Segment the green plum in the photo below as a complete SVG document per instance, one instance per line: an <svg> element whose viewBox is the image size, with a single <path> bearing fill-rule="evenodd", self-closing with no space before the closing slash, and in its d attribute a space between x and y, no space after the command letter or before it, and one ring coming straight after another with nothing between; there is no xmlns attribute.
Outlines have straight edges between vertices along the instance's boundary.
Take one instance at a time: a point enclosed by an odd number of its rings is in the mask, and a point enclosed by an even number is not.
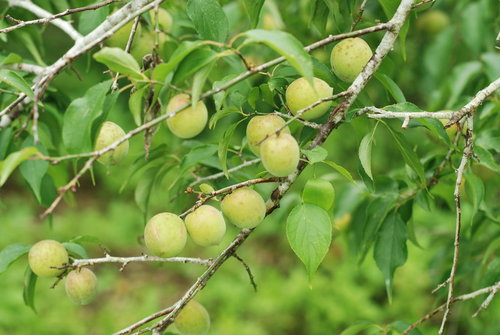
<svg viewBox="0 0 500 335"><path fill-rule="evenodd" d="M125 136L125 133L122 128L113 122L107 121L101 127L98 134L95 145L95 151L101 150L107 147ZM106 153L98 158L99 162L105 165L117 165L123 162L128 154L129 146L128 140L119 145L116 149Z"/></svg>
<svg viewBox="0 0 500 335"><path fill-rule="evenodd" d="M313 78L314 87L303 77L292 82L288 87L286 91L286 103L293 115L297 115L297 112L311 105L320 99L332 96L333 90L326 82L318 78ZM300 118L307 120L315 119L323 115L328 111L332 104L331 100L322 103L301 115Z"/></svg>
<svg viewBox="0 0 500 335"><path fill-rule="evenodd" d="M33 272L40 277L55 277L64 272L64 269L58 269L54 267L61 267L69 262L68 254L64 246L60 242L52 240L41 240L31 247L28 257L30 267Z"/></svg>
<svg viewBox="0 0 500 335"><path fill-rule="evenodd" d="M177 316L174 323L178 331L183 335L206 335L210 327L210 317L206 309L201 304L196 301L192 300L186 304Z"/></svg>
<svg viewBox="0 0 500 335"><path fill-rule="evenodd" d="M201 246L208 246L217 245L221 242L226 230L226 225L222 213L215 208L209 205L202 205L186 216L185 221L186 227L189 234L195 243Z"/></svg>
<svg viewBox="0 0 500 335"><path fill-rule="evenodd" d="M97 279L94 273L90 270L86 268L82 268L73 271L69 273L66 279L65 286L65 290L70 300L77 304L81 305L85 305L90 303L94 299L97 294Z"/></svg>
<svg viewBox="0 0 500 335"><path fill-rule="evenodd" d="M146 224L144 232L144 238L146 246L151 253L157 256L164 257L170 257L175 256L183 250L187 239L187 233L185 225L182 219L178 215L166 212L164 213L160 213L152 217Z"/></svg>
<svg viewBox="0 0 500 335"><path fill-rule="evenodd" d="M287 124L280 116L269 114L268 115L256 116L251 119L248 124L246 130L246 134L249 146L249 147L256 155L260 155L260 147L259 143L264 139L266 135L270 135L277 130ZM281 132L290 133L289 129L287 126L281 130Z"/></svg>
<svg viewBox="0 0 500 335"><path fill-rule="evenodd" d="M225 196L221 203L221 209L224 215L228 218L231 223L240 228L253 228L260 224L266 215L266 205L259 193L249 188L240 188Z"/></svg>
<svg viewBox="0 0 500 335"><path fill-rule="evenodd" d="M177 137L185 139L194 137L201 133L205 127L208 119L208 112L206 106L202 101L198 101L195 107L190 106L177 113L174 117L169 117L166 121L168 127ZM191 98L186 94L178 94L171 98L166 108L166 113L168 114L186 104L191 104Z"/></svg>
<svg viewBox="0 0 500 335"><path fill-rule="evenodd" d="M444 12L440 10L436 9L432 9L425 12L425 13L418 17L417 22L417 29L430 36L435 35L439 33L447 27L449 26L450 22L449 16Z"/></svg>
<svg viewBox="0 0 500 335"><path fill-rule="evenodd" d="M266 170L273 175L279 177L285 177L292 173L297 167L300 156L300 151L299 146L294 137L289 134L281 133L278 135L273 135L264 141L261 146L261 156L262 162Z"/></svg>
<svg viewBox="0 0 500 335"><path fill-rule="evenodd" d="M347 38L340 42L333 48L330 59L332 68L337 77L346 82L353 82L373 55L371 48L363 39L355 37L357 38Z"/></svg>

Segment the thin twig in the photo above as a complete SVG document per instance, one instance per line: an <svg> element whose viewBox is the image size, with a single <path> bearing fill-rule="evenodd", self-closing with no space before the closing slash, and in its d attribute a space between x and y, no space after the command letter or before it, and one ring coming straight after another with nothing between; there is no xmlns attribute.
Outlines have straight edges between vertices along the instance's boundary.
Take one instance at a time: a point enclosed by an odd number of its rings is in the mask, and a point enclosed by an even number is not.
<svg viewBox="0 0 500 335"><path fill-rule="evenodd" d="M225 187L215 191L210 192L200 199L190 208L184 212L180 216L181 218L185 217L185 216L201 206L209 200L219 195L220 195L232 192L237 189L261 183L278 182L283 178L280 177L270 177L266 178L260 178L248 180L240 183Z"/></svg>
<svg viewBox="0 0 500 335"><path fill-rule="evenodd" d="M461 161L456 173L457 173L454 194L456 206L456 223L454 243L454 252L452 265L449 278L448 289L448 294L445 311L440 328L439 333L441 335L444 333L445 326L450 312L451 301L452 301L454 294L454 289L456 272L458 264L458 260L460 248L460 238L462 221L461 204L461 193L460 189L464 172L469 160L473 153L473 120L470 116L467 121L466 142L464 147Z"/></svg>
<svg viewBox="0 0 500 335"><path fill-rule="evenodd" d="M500 289L500 280L494 284L494 285L477 290L473 292L456 297L451 300L451 304L454 304L456 302L468 300L475 298L481 295L494 292L498 292ZM446 308L447 304L445 303L443 304L427 314L419 320L411 325L400 334L403 335L408 335L411 331L430 319L435 315L441 311Z"/></svg>
<svg viewBox="0 0 500 335"><path fill-rule="evenodd" d="M125 52L130 53L131 48L137 29L139 25L140 18L138 15L134 20L129 36L127 42L125 49ZM118 81L120 74L121 73L116 73L112 85L112 90L117 90L118 88Z"/></svg>
<svg viewBox="0 0 500 335"><path fill-rule="evenodd" d="M31 12L44 20L53 16L53 14L40 7L29 0L8 0L10 6L15 6L23 8ZM53 24L58 27L74 40L76 41L83 37L72 25L72 24L68 22L61 19L56 18L49 21ZM22 22L18 24L23 24ZM10 28L4 28L9 29Z"/></svg>
<svg viewBox="0 0 500 335"><path fill-rule="evenodd" d="M253 275L250 268L244 260L239 256L235 253L232 256L242 263L249 277L251 285L253 286L255 292L257 292L257 285L256 283Z"/></svg>
<svg viewBox="0 0 500 335"><path fill-rule="evenodd" d="M360 6L357 18L354 21L351 26L351 31L353 31L358 23L361 21L363 15L367 2L367 0L363 0L362 4Z"/></svg>
<svg viewBox="0 0 500 335"><path fill-rule="evenodd" d="M160 262L183 263L190 263L202 265L207 266L211 265L212 260L208 259L193 258L183 257L175 257L165 258L147 255L138 256L130 257L121 257L111 256L107 253L106 256L101 258L81 259L75 259L72 264L66 267L73 268L78 268L86 266L92 266L97 264L108 263L116 263L127 264L133 262Z"/></svg>
<svg viewBox="0 0 500 335"><path fill-rule="evenodd" d="M2 29L0 29L0 33L6 33L29 25L43 23L41 24L46 24L61 17L75 13L84 11L93 10L103 7L120 0L106 0L106 1L96 4L88 6L77 8L72 9L68 9L63 12L53 15L45 17L41 19L26 21L19 20L13 19L19 24ZM27 0L22 0L20 1L14 1L13 3L21 2Z"/></svg>
<svg viewBox="0 0 500 335"><path fill-rule="evenodd" d="M225 176L225 172L220 172L207 176L203 177L199 177L194 181L188 185L188 188L191 188L196 185L206 181L213 180L221 178ZM259 163L262 160L259 158L255 158L257 159L250 160L232 168L228 169L228 174L249 166Z"/></svg>

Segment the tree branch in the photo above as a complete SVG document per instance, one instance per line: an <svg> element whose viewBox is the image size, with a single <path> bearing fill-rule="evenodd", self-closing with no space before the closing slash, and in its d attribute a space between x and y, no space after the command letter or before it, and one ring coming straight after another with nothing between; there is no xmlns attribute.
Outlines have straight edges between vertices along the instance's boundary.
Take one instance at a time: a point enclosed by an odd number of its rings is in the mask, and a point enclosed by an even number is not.
<svg viewBox="0 0 500 335"><path fill-rule="evenodd" d="M311 147L315 147L322 144L328 136L340 123L345 113L354 101L378 67L383 58L387 55L392 48L396 39L400 29L407 17L412 5L413 0L402 0L393 18L387 28L390 28L384 36L374 55L354 82L348 89L348 95L344 99L331 113L327 123L324 124L312 142ZM205 286L207 282L227 259L232 256L248 237L252 233L253 229L243 229L226 249L216 258L211 266L206 270L183 296L174 306L173 310L163 319L149 327L137 331L133 334L140 334L145 332L157 330L161 331L170 325L183 307ZM275 189L267 203L267 215L273 212L279 205L280 200L286 193L307 165L307 162L301 160L295 172L290 175ZM122 330L114 334L116 335L128 333Z"/></svg>
<svg viewBox="0 0 500 335"><path fill-rule="evenodd" d="M54 15L28 0L8 0L10 6L14 6L23 8L31 12L39 17L44 18L42 21L49 18L53 17ZM83 37L70 23L61 19L56 18L48 20L53 24L58 27L74 40L76 41ZM23 23L19 23L18 25L23 25ZM0 33L5 32L0 30ZM8 29L5 33L9 31ZM9 28L5 28L4 30Z"/></svg>
<svg viewBox="0 0 500 335"><path fill-rule="evenodd" d="M107 0L98 4L72 9L68 9L63 12L53 15L48 16L38 15L45 18L35 20L25 21L17 20L12 18L17 24L6 28L0 29L0 33L6 33L26 26L40 23L45 24L64 16L79 12L91 10L95 10L102 7L103 7L120 0ZM17 1L10 1L11 4L21 2L30 2L25 0L21 0ZM72 36L68 33L73 39L82 37L77 35Z"/></svg>
<svg viewBox="0 0 500 335"><path fill-rule="evenodd" d="M173 257L165 258L147 255L138 256L130 257L117 257L106 254L106 256L101 258L81 259L75 259L72 264L71 264L66 267L73 268L78 268L86 266L92 266L97 264L108 263L121 263L123 267L132 262L161 262L184 263L190 263L208 266L213 262L209 259L192 258L182 257Z"/></svg>

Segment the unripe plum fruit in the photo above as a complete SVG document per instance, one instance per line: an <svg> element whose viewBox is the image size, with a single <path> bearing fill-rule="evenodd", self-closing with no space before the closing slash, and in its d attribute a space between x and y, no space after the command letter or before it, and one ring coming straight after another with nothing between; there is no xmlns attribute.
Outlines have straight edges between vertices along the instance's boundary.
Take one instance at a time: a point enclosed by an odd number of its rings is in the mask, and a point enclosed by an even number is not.
<svg viewBox="0 0 500 335"><path fill-rule="evenodd" d="M66 293L70 300L77 304L81 305L85 305L93 301L97 293L97 279L94 273L90 270L86 268L82 268L73 271L69 273L66 279L65 285L65 289Z"/></svg>
<svg viewBox="0 0 500 335"><path fill-rule="evenodd" d="M64 269L58 269L54 267L61 267L69 262L68 254L64 246L57 241L51 240L41 240L31 247L28 257L29 265L32 271L40 277L55 277L64 272Z"/></svg>
<svg viewBox="0 0 500 335"><path fill-rule="evenodd" d="M126 47L130 34L133 24L134 20L131 20L106 40L106 44L112 47L117 47L123 49ZM137 42L138 38L141 34L141 27L140 22L137 28L133 42Z"/></svg>
<svg viewBox="0 0 500 335"><path fill-rule="evenodd" d="M456 134L459 127L457 123L454 124L454 125L450 127L445 129L447 134L448 134L449 138L453 140L454 139ZM444 126L451 120L447 119L439 119L439 120L443 125ZM467 122L463 123L462 132L463 133L465 133L467 128ZM444 110L442 111L438 111L441 112L454 112L450 110Z"/></svg>
<svg viewBox="0 0 500 335"><path fill-rule="evenodd" d="M448 15L442 11L437 9L432 9L434 10L429 10L425 12L425 13L418 17L417 22L417 29L428 35L435 35L439 33L443 30L449 25L450 21Z"/></svg>
<svg viewBox="0 0 500 335"><path fill-rule="evenodd" d="M140 64L142 61L144 56L152 53L155 42L156 37L156 33L152 31L146 31L140 35L135 39L131 49L130 53ZM158 37L158 51L161 55L163 53L164 43L169 39L167 35L163 32L159 32Z"/></svg>
<svg viewBox="0 0 500 335"><path fill-rule="evenodd" d="M165 9L160 7L159 9L158 7L158 25L160 29L164 32L169 32L171 29L173 20L171 14ZM156 13L154 9L149 12L151 17L151 21L154 27L156 24Z"/></svg>
<svg viewBox="0 0 500 335"><path fill-rule="evenodd" d="M266 213L266 206L264 201L260 194L249 188L241 188L234 191L223 199L221 203L221 208L224 215L228 218L231 223L240 228L253 228L260 224L264 218Z"/></svg>
<svg viewBox="0 0 500 335"><path fill-rule="evenodd" d="M177 137L185 139L194 137L201 133L205 127L208 119L208 114L206 106L202 101L198 101L195 107L190 106L177 113L174 117L169 117L166 121L168 127ZM169 114L183 105L192 103L190 96L186 94L179 94L172 97L169 102L166 109L166 113Z"/></svg>
<svg viewBox="0 0 500 335"><path fill-rule="evenodd" d="M182 251L186 243L187 237L187 233L185 225L182 219L178 215L166 212L164 213L160 213L152 217L146 224L144 232L144 238L146 246L152 254L161 257L170 257L175 256Z"/></svg>
<svg viewBox="0 0 500 335"><path fill-rule="evenodd" d="M186 227L189 234L195 243L201 246L208 246L217 245L221 242L226 230L226 225L222 214L219 210L209 205L202 205L186 216L185 221Z"/></svg>
<svg viewBox="0 0 500 335"><path fill-rule="evenodd" d="M208 331L210 327L210 317L206 309L201 304L193 300L188 302L180 312L176 318L174 323L179 332L183 335L205 335Z"/></svg>
<svg viewBox="0 0 500 335"><path fill-rule="evenodd" d="M269 115L256 116L251 119L248 124L246 130L246 134L249 146L249 147L256 155L260 155L260 149L261 145L259 144L267 135L271 135L277 130L286 125L286 122L280 117L276 115L268 114ZM281 132L289 134L290 132L288 125L279 132Z"/></svg>
<svg viewBox="0 0 500 335"><path fill-rule="evenodd" d="M101 127L98 134L95 145L95 150L98 151L103 149L112 144L126 135L122 128L113 122L107 121ZM105 165L117 165L124 161L128 153L129 147L128 140L119 145L116 149L106 153L98 158L99 162Z"/></svg>
<svg viewBox="0 0 500 335"><path fill-rule="evenodd" d="M278 135L273 135L264 141L261 146L261 156L262 162L266 170L273 175L279 177L285 177L292 173L296 168L299 162L300 152L299 146L294 137L289 134L281 133Z"/></svg>
<svg viewBox="0 0 500 335"><path fill-rule="evenodd" d="M315 179L309 179L306 183L303 190L302 198L304 202L314 204L324 209L325 210L329 210L332 206L334 202L335 198L335 191L333 185L329 181L319 178Z"/></svg>
<svg viewBox="0 0 500 335"><path fill-rule="evenodd" d="M313 78L314 87L308 82L306 78L302 77L292 82L288 87L286 91L286 103L293 115L297 115L298 111L307 107L322 98L332 96L333 88L329 86L326 82L318 78ZM328 111L332 103L331 101L326 101L302 114L300 117L305 120L311 120L320 117Z"/></svg>
<svg viewBox="0 0 500 335"><path fill-rule="evenodd" d="M330 59L332 68L337 77L346 82L352 82L356 78L373 55L371 48L363 39L355 37L357 38L348 38L340 42L333 48Z"/></svg>

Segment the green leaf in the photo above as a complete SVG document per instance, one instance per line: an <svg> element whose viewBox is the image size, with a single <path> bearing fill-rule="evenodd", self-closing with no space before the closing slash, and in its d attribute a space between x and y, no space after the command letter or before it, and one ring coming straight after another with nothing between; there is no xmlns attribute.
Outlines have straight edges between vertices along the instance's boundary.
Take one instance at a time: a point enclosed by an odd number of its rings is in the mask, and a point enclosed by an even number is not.
<svg viewBox="0 0 500 335"><path fill-rule="evenodd" d="M9 266L19 258L29 252L31 245L25 245L17 243L9 245L0 251L0 274L4 272Z"/></svg>
<svg viewBox="0 0 500 335"><path fill-rule="evenodd" d="M358 186L356 182L353 178L349 171L343 167L331 161L326 161L322 162L330 166L336 170L349 181L355 185Z"/></svg>
<svg viewBox="0 0 500 335"><path fill-rule="evenodd" d="M103 113L103 106L107 92L111 86L111 80L94 85L88 89L83 97L73 100L64 114L63 119L62 140L69 153L77 153L86 152L92 150L91 139L91 130L93 122Z"/></svg>
<svg viewBox="0 0 500 335"><path fill-rule="evenodd" d="M201 49L197 49L192 52L185 57L179 65L175 72L174 77L172 81L175 84L182 84L184 80L206 67L211 63L215 61L217 57L217 53L216 53L210 49L205 48Z"/></svg>
<svg viewBox="0 0 500 335"><path fill-rule="evenodd" d="M32 156L38 153L38 150L34 147L28 147L19 151L12 153L4 160L0 162L0 187L4 185L7 179L17 166Z"/></svg>
<svg viewBox="0 0 500 335"><path fill-rule="evenodd" d="M216 41L219 42L224 42L228 35L229 29L229 22L220 4L215 0L188 0L187 5L187 13L194 25L197 32L203 39Z"/></svg>
<svg viewBox="0 0 500 335"><path fill-rule="evenodd" d="M447 102L445 109L453 109L459 98L464 90L471 81L480 75L482 68L481 62L477 61L470 61L472 62L463 63L455 66L452 72L450 80L450 87L451 93Z"/></svg>
<svg viewBox="0 0 500 335"><path fill-rule="evenodd" d="M391 19L397 9L397 8L400 3L400 1L398 0L379 0L379 2L382 7L387 19Z"/></svg>
<svg viewBox="0 0 500 335"><path fill-rule="evenodd" d="M401 332L405 331L410 325L412 324L402 320L400 320L393 322L391 325L396 331ZM412 335L422 335L422 333L417 329L413 329L407 334Z"/></svg>
<svg viewBox="0 0 500 335"><path fill-rule="evenodd" d="M255 28L258 24L262 8L265 0L244 0L244 4L251 23L251 28Z"/></svg>
<svg viewBox="0 0 500 335"><path fill-rule="evenodd" d="M67 242L72 243L79 243L77 244L86 243L91 243L96 244L101 243L101 241L98 237L89 235L80 235L72 238Z"/></svg>
<svg viewBox="0 0 500 335"><path fill-rule="evenodd" d="M335 198L335 191L333 185L329 181L319 178L317 179L309 179L306 183L303 190L302 195L302 202L308 203L316 205L327 211L333 206Z"/></svg>
<svg viewBox="0 0 500 335"><path fill-rule="evenodd" d="M218 151L218 146L213 144L205 144L193 148L189 153L185 155L180 165L181 167L181 174L183 173L193 166L204 160L208 159Z"/></svg>
<svg viewBox="0 0 500 335"><path fill-rule="evenodd" d="M316 205L305 203L294 206L287 219L286 231L289 243L292 249L299 258L304 264L308 273L310 280L325 256L329 249L332 237L332 224L326 211Z"/></svg>
<svg viewBox="0 0 500 335"><path fill-rule="evenodd" d="M375 73L374 75L377 80L385 87L397 103L402 103L406 102L406 100L404 94L397 84L388 76L382 73Z"/></svg>
<svg viewBox="0 0 500 335"><path fill-rule="evenodd" d="M68 250L70 254L75 255L77 256L85 259L88 258L88 255L86 251L80 244L72 242L62 242L63 246Z"/></svg>
<svg viewBox="0 0 500 335"><path fill-rule="evenodd" d="M398 213L392 213L385 219L377 236L374 249L374 258L378 267L384 276L387 293L390 301L392 300L392 280L395 270L406 262L407 258L407 247L406 243L407 239L407 228L405 224Z"/></svg>
<svg viewBox="0 0 500 335"><path fill-rule="evenodd" d="M138 206L144 214L145 218L147 215L151 193L154 186L157 175L161 167L155 166L145 171L138 183L136 187L134 197L136 202Z"/></svg>
<svg viewBox="0 0 500 335"><path fill-rule="evenodd" d="M473 207L473 215L475 215L479 209L480 205L484 198L485 191L485 187L481 179L477 176L471 173L465 175L467 194L468 198L472 201Z"/></svg>
<svg viewBox="0 0 500 335"><path fill-rule="evenodd" d="M450 147L451 143L450 137L446 131L443 125L440 121L436 119L432 119L428 118L429 119L422 118L422 119L415 120L421 124L432 132L432 133L440 138Z"/></svg>
<svg viewBox="0 0 500 335"><path fill-rule="evenodd" d="M8 128L4 129L0 129L0 160L4 159L7 153L8 148L13 136L12 137L13 129L11 128Z"/></svg>
<svg viewBox="0 0 500 335"><path fill-rule="evenodd" d="M313 73L313 67L310 55L304 50L304 46L292 35L288 33L280 31L270 31L258 29L246 31L243 35L247 37L242 46L243 46L255 43L262 43L269 47L287 59L288 62L303 76L310 82L312 83Z"/></svg>
<svg viewBox="0 0 500 335"><path fill-rule="evenodd" d="M302 152L306 155L308 160L311 165L317 163L322 162L327 158L328 152L327 150L323 148L318 146L319 147L316 147L311 150L302 149Z"/></svg>
<svg viewBox="0 0 500 335"><path fill-rule="evenodd" d="M35 306L34 303L35 289L38 276L32 272L31 268L28 266L26 269L24 277L23 299L26 306L30 307L32 310L36 312Z"/></svg>
<svg viewBox="0 0 500 335"><path fill-rule="evenodd" d="M34 95L32 90L31 89L31 88L21 76L15 72L11 71L4 70L0 70L0 83L3 82L25 94L27 96L32 99L34 99Z"/></svg>
<svg viewBox="0 0 500 335"><path fill-rule="evenodd" d="M104 21L109 14L109 6L105 6L95 10L89 11L85 11L79 15L78 26L78 31L84 35L88 34ZM99 3L99 0L93 3L95 4Z"/></svg>
<svg viewBox="0 0 500 335"><path fill-rule="evenodd" d="M41 191L42 181L45 174L49 166L49 162L42 160L27 160L20 164L20 171L26 181L31 188L38 202L41 203ZM23 147L36 147L38 151L44 155L46 155L47 151L41 143L34 144L34 141L32 137L27 137L23 143Z"/></svg>
<svg viewBox="0 0 500 335"><path fill-rule="evenodd" d="M326 25L330 14L328 5L325 2L325 0L315 0L312 6L312 13L311 18L309 22L309 26L313 25L318 29L320 33L325 33L326 29Z"/></svg>
<svg viewBox="0 0 500 335"><path fill-rule="evenodd" d="M133 92L130 96L128 103L129 108L135 123L138 126L142 124L143 102L143 97L144 93L148 88L148 86L145 86Z"/></svg>
<svg viewBox="0 0 500 335"><path fill-rule="evenodd" d="M466 7L461 10L461 24L462 32L461 36L472 54L476 57L482 49L482 44L484 40L483 36L487 35L486 29L482 23L485 22L484 11L484 7L478 2L470 2Z"/></svg>
<svg viewBox="0 0 500 335"><path fill-rule="evenodd" d="M486 53L482 55L481 56L481 61L484 63L485 71L484 71L490 80L491 81L493 81L500 77L500 54L495 53L491 52L493 53Z"/></svg>
<svg viewBox="0 0 500 335"><path fill-rule="evenodd" d="M364 136L360 144L358 152L358 155L362 166L367 175L373 180L373 178L371 168L371 154L373 139L374 132L371 133Z"/></svg>
<svg viewBox="0 0 500 335"><path fill-rule="evenodd" d="M96 61L104 64L110 69L115 72L124 74L129 76L135 79L141 79L144 77L140 70L139 65L132 55L119 48L105 47L93 55L93 57Z"/></svg>
<svg viewBox="0 0 500 335"><path fill-rule="evenodd" d="M243 118L237 122L232 124L224 133L222 141L219 142L218 149L218 157L223 171L227 179L229 176L227 165L227 153L233 134L236 129L241 123L242 122L246 120L246 118Z"/></svg>
<svg viewBox="0 0 500 335"><path fill-rule="evenodd" d="M475 154L478 156L479 160L479 164L480 164L496 172L500 170L500 167L496 162L491 152L479 146L475 146L474 149ZM0 186L2 185L0 181Z"/></svg>
<svg viewBox="0 0 500 335"><path fill-rule="evenodd" d="M361 333L362 331L367 330L371 328L375 329L379 329L379 327L375 324L371 322L367 321L359 321L357 322L356 322L340 333L340 335L356 335Z"/></svg>
<svg viewBox="0 0 500 335"><path fill-rule="evenodd" d="M0 65L4 65L17 63L21 63L23 62L23 58L19 55L15 53L9 53L5 58L4 57L0 63Z"/></svg>
<svg viewBox="0 0 500 335"><path fill-rule="evenodd" d="M203 89L203 87L215 63L210 63L210 64L206 66L201 70L197 72L193 79L191 94L192 105L195 106L198 102L198 101Z"/></svg>
<svg viewBox="0 0 500 335"><path fill-rule="evenodd" d="M393 137L406 163L411 169L415 171L419 178L421 183L424 184L426 181L424 169L415 151L411 148L409 144L402 134L398 131L393 130L391 127L384 123Z"/></svg>
<svg viewBox="0 0 500 335"><path fill-rule="evenodd" d="M196 49L203 44L203 41L185 41L179 45L177 49L175 50L167 63L159 64L153 71L153 79L160 82L165 82L168 76L179 64L184 58Z"/></svg>

